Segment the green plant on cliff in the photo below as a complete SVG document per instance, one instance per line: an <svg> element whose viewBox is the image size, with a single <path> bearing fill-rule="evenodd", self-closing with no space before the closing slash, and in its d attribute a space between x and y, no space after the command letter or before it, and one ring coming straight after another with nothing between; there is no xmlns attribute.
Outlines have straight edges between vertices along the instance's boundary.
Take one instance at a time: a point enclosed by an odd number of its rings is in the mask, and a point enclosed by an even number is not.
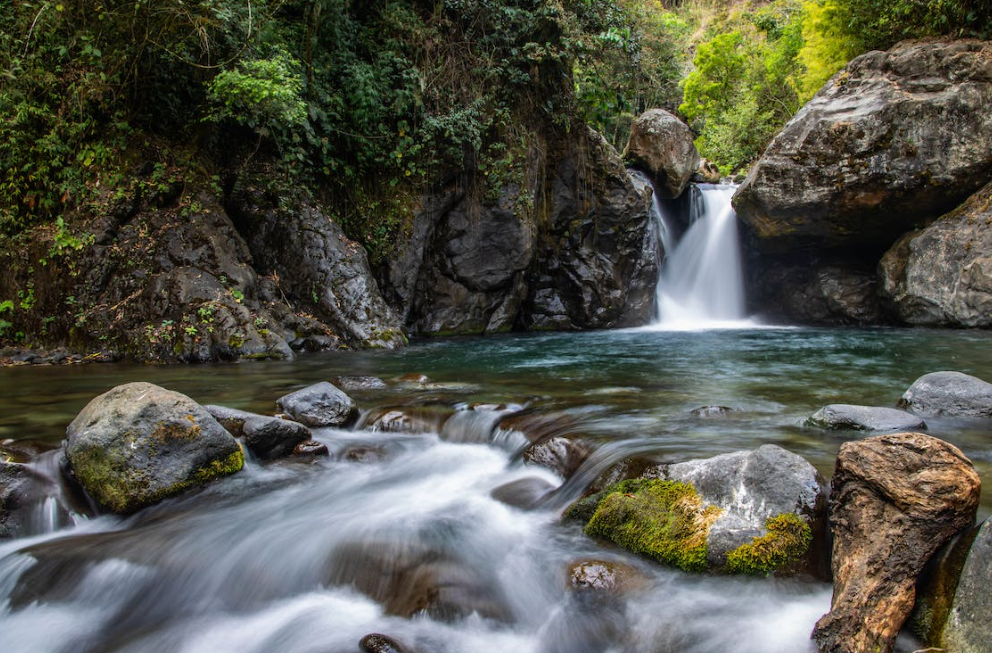
<svg viewBox="0 0 992 653"><path fill-rule="evenodd" d="M704 506L701 498L690 484L661 480L634 479L620 482L605 491L584 531L590 535L604 537L634 552L647 555L659 561L687 571L702 571L706 569L707 536L711 525L720 516L721 510L714 506Z"/></svg>

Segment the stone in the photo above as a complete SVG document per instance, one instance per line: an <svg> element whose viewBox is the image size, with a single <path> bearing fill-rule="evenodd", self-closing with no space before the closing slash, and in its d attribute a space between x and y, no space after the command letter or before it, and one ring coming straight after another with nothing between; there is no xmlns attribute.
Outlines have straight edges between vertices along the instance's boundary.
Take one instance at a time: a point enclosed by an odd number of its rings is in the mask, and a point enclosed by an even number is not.
<svg viewBox="0 0 992 653"><path fill-rule="evenodd" d="M844 404L831 404L820 409L805 421L805 425L813 427L834 430L882 431L892 431L927 428L925 422L917 416L898 409Z"/></svg>
<svg viewBox="0 0 992 653"><path fill-rule="evenodd" d="M925 416L950 416L992 418L992 384L975 377L954 371L942 371L927 374L917 379L901 397L899 405L917 414Z"/></svg>
<svg viewBox="0 0 992 653"><path fill-rule="evenodd" d="M874 268L874 259L869 266L864 261L852 260L846 256L814 255L804 248L798 253L790 253L783 256L765 255L753 268L747 282L748 300L773 320L785 320L806 324L851 325L871 325L883 322L883 313L878 294L878 282Z"/></svg>
<svg viewBox="0 0 992 653"><path fill-rule="evenodd" d="M345 426L357 416L357 406L349 396L329 382L321 382L284 396L277 400L277 406L294 420L306 426L312 427Z"/></svg>
<svg viewBox="0 0 992 653"><path fill-rule="evenodd" d="M450 416L450 411L438 408L410 407L380 407L371 410L362 417L361 428L365 430L389 433L439 433L443 425Z"/></svg>
<svg viewBox="0 0 992 653"><path fill-rule="evenodd" d="M335 377L331 381L334 385L345 391L361 391L385 389L388 387L382 379L372 376L350 375Z"/></svg>
<svg viewBox="0 0 992 653"><path fill-rule="evenodd" d="M591 446L584 441L566 437L554 436L535 443L526 448L523 453L523 458L526 463L543 467L554 472L564 479L568 479L573 475L592 452Z"/></svg>
<svg viewBox="0 0 992 653"><path fill-rule="evenodd" d="M719 184L722 180L722 174L717 165L706 159L701 159L698 167L695 173L691 176L691 181L698 183Z"/></svg>
<svg viewBox="0 0 992 653"><path fill-rule="evenodd" d="M365 636L359 641L359 646L364 653L410 653L410 649L401 644L396 640L390 637L383 635L374 633Z"/></svg>
<svg viewBox="0 0 992 653"><path fill-rule="evenodd" d="M354 446L346 450L343 457L347 461L362 464L373 464L383 460L387 457L388 452L384 447L364 446Z"/></svg>
<svg viewBox="0 0 992 653"><path fill-rule="evenodd" d="M300 423L293 421L271 417L257 416L246 421L243 428L245 445L259 458L264 460L284 457L294 453L297 446L311 439L311 432L307 427Z"/></svg>
<svg viewBox="0 0 992 653"><path fill-rule="evenodd" d="M830 519L833 538L832 564L834 588L830 611L818 621L812 635L822 653L891 653L896 637L913 608L916 581L928 559L957 533L973 524L978 505L981 481L970 462L955 446L918 432L876 436L840 445L830 493Z"/></svg>
<svg viewBox="0 0 992 653"><path fill-rule="evenodd" d="M643 588L646 584L646 580L641 572L631 565L622 562L602 560L583 560L574 562L570 565L568 586L571 591L581 593L593 593L612 598L618 598L624 594Z"/></svg>
<svg viewBox="0 0 992 653"><path fill-rule="evenodd" d="M992 178L992 117L986 109L992 101L992 42L955 39L899 42L887 52L873 51L855 58L809 101L772 141L734 196L734 208L756 237L756 245L764 252L855 247L863 251L883 251L901 234L954 208Z"/></svg>
<svg viewBox="0 0 992 653"><path fill-rule="evenodd" d="M992 621L992 543L992 521L986 519L972 541L960 574L938 645L955 653L982 653L988 650L989 640L989 625Z"/></svg>
<svg viewBox="0 0 992 653"><path fill-rule="evenodd" d="M883 256L878 266L882 301L899 320L911 325L986 328L992 326L992 182L969 198L966 202L926 228L905 234Z"/></svg>
<svg viewBox="0 0 992 653"><path fill-rule="evenodd" d="M693 409L690 413L692 416L704 419L719 418L723 418L738 412L740 412L735 408L724 406L708 405Z"/></svg>
<svg viewBox="0 0 992 653"><path fill-rule="evenodd" d="M310 439L299 443L295 446L292 452L294 456L308 457L325 456L329 456L329 450L326 444L315 440Z"/></svg>
<svg viewBox="0 0 992 653"><path fill-rule="evenodd" d="M555 490L555 486L543 479L535 477L528 477L509 482L494 489L491 493L492 498L507 505L525 510L537 508L549 494Z"/></svg>
<svg viewBox="0 0 992 653"><path fill-rule="evenodd" d="M147 383L138 382L119 386L93 399L68 426L65 444L65 455L72 473L81 485L102 507L117 513L130 513L165 498L204 484L213 479L239 471L245 462L241 446L205 409L187 396Z"/></svg>
<svg viewBox="0 0 992 653"><path fill-rule="evenodd" d="M642 170L651 176L654 187L660 198L669 199L678 197L700 167L700 159L691 129L674 115L662 109L651 109L639 116L631 126L631 133L623 157L633 167ZM717 169L717 182L720 173Z"/></svg>
<svg viewBox="0 0 992 653"><path fill-rule="evenodd" d="M31 509L42 502L47 497L54 493L53 483L26 465L6 461L0 457L0 540L37 534L31 532ZM59 509L64 512L60 504Z"/></svg>

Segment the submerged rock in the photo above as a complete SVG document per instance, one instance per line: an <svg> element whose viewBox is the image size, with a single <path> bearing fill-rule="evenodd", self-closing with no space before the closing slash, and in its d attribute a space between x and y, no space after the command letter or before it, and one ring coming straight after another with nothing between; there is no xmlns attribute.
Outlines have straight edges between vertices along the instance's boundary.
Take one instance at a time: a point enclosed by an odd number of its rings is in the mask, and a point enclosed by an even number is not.
<svg viewBox="0 0 992 653"><path fill-rule="evenodd" d="M992 327L992 182L969 198L965 203L925 229L906 234L892 246L879 263L880 288L883 300L902 322L915 325L979 327Z"/></svg>
<svg viewBox="0 0 992 653"><path fill-rule="evenodd" d="M321 456L329 456L329 450L326 444L312 439L298 443L294 448L292 452L294 456L310 457Z"/></svg>
<svg viewBox="0 0 992 653"><path fill-rule="evenodd" d="M621 481L573 505L565 516L584 520L586 534L603 536L627 548L688 571L720 570L748 574L791 573L802 570L819 574L817 555L823 528L823 484L815 469L803 459L774 445L765 445L756 450L731 453L711 458L649 468L638 478Z"/></svg>
<svg viewBox="0 0 992 653"><path fill-rule="evenodd" d="M806 420L806 425L819 428L837 430L882 431L892 431L914 429L927 429L926 424L921 418L901 410L891 408L841 404L831 404L819 410Z"/></svg>
<svg viewBox="0 0 992 653"><path fill-rule="evenodd" d="M543 479L535 477L527 477L504 484L494 489L491 493L492 498L505 504L526 510L539 506L544 498L551 492L555 490L555 486Z"/></svg>
<svg viewBox="0 0 992 653"><path fill-rule="evenodd" d="M535 443L526 448L523 453L523 459L527 463L544 467L554 472L564 479L570 478L592 452L592 447L586 442L568 437L554 436Z"/></svg>
<svg viewBox="0 0 992 653"><path fill-rule="evenodd" d="M631 132L623 157L634 167L644 171L651 176L654 187L660 198L669 199L679 197L695 173L700 169L700 157L695 145L691 129L674 115L662 109L652 109L638 116L631 127ZM719 182L719 170L716 170L716 181Z"/></svg>
<svg viewBox="0 0 992 653"><path fill-rule="evenodd" d="M296 421L311 427L342 426L351 421L357 414L357 407L354 401L346 394L329 382L322 382L281 397L276 402L279 408Z"/></svg>
<svg viewBox="0 0 992 653"><path fill-rule="evenodd" d="M442 427L452 414L450 410L437 407L381 407L370 410L361 420L361 428L365 430L389 433L440 433Z"/></svg>
<svg viewBox="0 0 992 653"><path fill-rule="evenodd" d="M364 653L410 653L410 649L401 644L396 640L390 637L383 635L374 633L365 636L359 641L359 646Z"/></svg>
<svg viewBox="0 0 992 653"><path fill-rule="evenodd" d="M739 412L737 409L725 406L712 405L708 405L693 409L690 413L692 416L705 419L726 417L727 416Z"/></svg>
<svg viewBox="0 0 992 653"><path fill-rule="evenodd" d="M624 594L644 587L647 583L643 575L636 567L622 562L601 560L583 560L575 562L570 565L568 586L571 591L582 594L594 594L606 598L619 599Z"/></svg>
<svg viewBox="0 0 992 653"><path fill-rule="evenodd" d="M24 531L30 518L29 509L46 496L45 490L50 484L46 479L23 464L7 462L0 457L0 540L32 534Z"/></svg>
<svg viewBox="0 0 992 653"><path fill-rule="evenodd" d="M361 376L352 375L348 376L339 376L332 379L332 383L339 388L345 391L358 391L386 389L388 387L382 379L372 376Z"/></svg>
<svg viewBox="0 0 992 653"><path fill-rule="evenodd" d="M147 383L130 383L115 388L91 401L67 428L65 452L72 473L86 491L102 506L117 513L127 513L241 469L244 462L244 455L238 443L203 407L184 395Z"/></svg>
<svg viewBox="0 0 992 653"><path fill-rule="evenodd" d="M971 464L955 446L918 432L878 436L843 444L838 455L830 497L830 520L834 539L832 560L834 590L830 612L819 620L812 635L823 653L890 653L898 633L913 607L917 578L930 556L954 535L973 524L978 505L981 481Z"/></svg>
<svg viewBox="0 0 992 653"><path fill-rule="evenodd" d="M988 66L992 42L958 39L939 41L904 41L886 52L873 51L857 57L827 83L775 137L734 197L734 205L741 219L751 227L764 251L779 251L805 245L827 247L856 246L863 249L887 248L899 234L951 210L992 178L992 117L986 109L992 102L992 73Z"/></svg>
<svg viewBox="0 0 992 653"><path fill-rule="evenodd" d="M900 406L907 408L914 413L926 416L955 416L992 418L992 385L976 377L953 371L944 371L926 374L915 381L900 399Z"/></svg>

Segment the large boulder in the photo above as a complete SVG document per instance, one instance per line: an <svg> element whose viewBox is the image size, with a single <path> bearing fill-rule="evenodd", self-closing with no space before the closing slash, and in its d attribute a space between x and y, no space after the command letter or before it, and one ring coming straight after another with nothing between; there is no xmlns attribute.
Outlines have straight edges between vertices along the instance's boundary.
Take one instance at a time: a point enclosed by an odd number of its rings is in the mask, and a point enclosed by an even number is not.
<svg viewBox="0 0 992 653"><path fill-rule="evenodd" d="M357 407L354 401L345 393L329 382L320 382L284 396L277 400L277 406L294 420L306 426L315 427L342 426L353 420L357 415Z"/></svg>
<svg viewBox="0 0 992 653"><path fill-rule="evenodd" d="M954 416L992 418L992 384L973 376L953 371L941 371L927 374L917 379L900 398L900 405L919 415L930 416Z"/></svg>
<svg viewBox="0 0 992 653"><path fill-rule="evenodd" d="M955 446L917 432L877 436L841 445L831 485L830 519L834 540L832 558L834 589L830 612L819 620L812 635L823 653L890 653L900 629L913 608L916 580L928 559L955 534L973 524L979 500L981 481L970 462Z"/></svg>
<svg viewBox="0 0 992 653"><path fill-rule="evenodd" d="M127 513L241 469L244 462L243 452L236 440L202 407L187 396L147 383L130 383L115 388L95 398L80 412L67 429L65 455L72 473L86 491L103 507L118 513Z"/></svg>
<svg viewBox="0 0 992 653"><path fill-rule="evenodd" d="M629 139L623 156L632 166L645 172L651 177L656 192L661 199L678 198L700 166L700 156L694 144L692 130L674 115L662 109L651 109L639 116L632 125ZM715 181L719 182L719 173L717 169Z"/></svg>
<svg viewBox="0 0 992 653"><path fill-rule="evenodd" d="M880 431L891 431L927 428L925 422L919 417L898 409L844 404L831 404L820 409L805 421L807 426L833 430Z"/></svg>
<svg viewBox="0 0 992 653"><path fill-rule="evenodd" d="M882 257L879 267L882 300L902 322L917 325L979 327L992 327L992 182L973 195L963 204L924 230L907 233Z"/></svg>
<svg viewBox="0 0 992 653"><path fill-rule="evenodd" d="M637 478L623 480L572 506L567 515L586 520L586 533L607 538L625 547L688 571L716 570L750 574L788 573L803 570L817 573L816 545L822 536L824 503L822 479L806 460L775 445L764 445L753 451L741 451L700 460L645 468Z"/></svg>
<svg viewBox="0 0 992 653"><path fill-rule="evenodd" d="M992 101L992 43L975 40L901 42L886 52L870 52L854 59L825 85L775 137L736 194L733 202L739 216L751 227L764 251L780 251L804 244L825 247L854 246L864 249L888 247L898 235L955 207L992 177L992 115L986 110Z"/></svg>

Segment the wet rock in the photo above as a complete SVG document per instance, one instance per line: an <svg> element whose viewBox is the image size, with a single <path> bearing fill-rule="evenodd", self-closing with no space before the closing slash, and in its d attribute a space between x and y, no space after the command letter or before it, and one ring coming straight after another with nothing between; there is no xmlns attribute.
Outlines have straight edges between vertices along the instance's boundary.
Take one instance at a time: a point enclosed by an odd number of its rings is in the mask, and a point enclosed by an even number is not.
<svg viewBox="0 0 992 653"><path fill-rule="evenodd" d="M590 593L612 598L617 598L632 591L643 588L647 583L642 573L636 568L630 565L616 561L594 560L583 560L571 564L569 575L569 589L575 592L585 594Z"/></svg>
<svg viewBox="0 0 992 653"><path fill-rule="evenodd" d="M362 417L361 428L366 430L390 433L439 433L444 423L452 415L449 410L439 408L409 407L384 407L371 410Z"/></svg>
<svg viewBox="0 0 992 653"><path fill-rule="evenodd" d="M512 404L508 405L475 404L468 407L462 406L444 422L440 432L441 438L448 442L485 444L494 443L503 445L507 448L515 450L524 442L523 436L508 439L499 435L507 435L497 430L497 426L505 416L513 414L522 410L522 406Z"/></svg>
<svg viewBox="0 0 992 653"><path fill-rule="evenodd" d="M695 417L707 419L712 418L721 418L739 412L737 409L724 406L709 405L697 408L690 411L690 414Z"/></svg>
<svg viewBox="0 0 992 653"><path fill-rule="evenodd" d="M346 394L329 382L321 382L282 397L276 401L279 408L294 420L310 427L342 426L348 424L357 414L357 408L353 400Z"/></svg>
<svg viewBox="0 0 992 653"><path fill-rule="evenodd" d="M906 234L892 246L879 263L880 290L884 303L903 322L914 325L978 327L992 327L992 182L973 195L962 205L924 229Z"/></svg>
<svg viewBox="0 0 992 653"><path fill-rule="evenodd" d="M819 620L812 635L823 653L888 653L893 649L895 638L913 607L917 577L932 554L958 532L973 524L979 500L980 480L969 460L954 446L924 434L904 433L878 436L843 444L838 455L830 496L830 520L834 539L832 560L834 591L830 612Z"/></svg>
<svg viewBox="0 0 992 653"><path fill-rule="evenodd" d="M117 513L128 513L211 480L240 470L244 462L243 452L235 439L202 407L184 395L146 383L130 383L116 388L92 400L67 427L65 451L72 473L85 490L102 506Z"/></svg>
<svg viewBox="0 0 992 653"><path fill-rule="evenodd" d="M691 176L691 181L699 183L719 184L722 180L722 175L717 165L706 159L701 159L698 167L695 173Z"/></svg>
<svg viewBox="0 0 992 653"><path fill-rule="evenodd" d="M992 385L976 377L953 371L941 371L927 374L917 379L901 397L899 405L917 414L927 416L954 416L992 418Z"/></svg>
<svg viewBox="0 0 992 653"><path fill-rule="evenodd" d="M555 436L533 444L526 448L523 453L523 459L527 463L544 467L554 472L564 479L569 479L593 451L590 444L580 440L564 437Z"/></svg>
<svg viewBox="0 0 992 653"><path fill-rule="evenodd" d="M244 437L244 426L246 421L261 416L250 412L217 405L205 405L202 407L230 433L236 437Z"/></svg>
<svg viewBox="0 0 992 653"><path fill-rule="evenodd" d="M898 409L844 404L834 404L823 407L806 420L806 425L819 428L835 430L883 431L891 431L927 428L925 422L917 416Z"/></svg>
<svg viewBox="0 0 992 653"><path fill-rule="evenodd" d="M406 647L393 638L379 634L369 634L362 638L358 644L364 653L411 653L411 650Z"/></svg>
<svg viewBox="0 0 992 653"><path fill-rule="evenodd" d="M315 440L309 439L299 443L294 448L292 452L294 456L310 457L321 456L329 456L329 451L327 445Z"/></svg>
<svg viewBox="0 0 992 653"><path fill-rule="evenodd" d="M57 490L52 482L25 465L7 462L0 458L0 539L21 537L36 534L31 531L31 509L38 505Z"/></svg>
<svg viewBox="0 0 992 653"><path fill-rule="evenodd" d="M971 545L962 547L966 552L966 558L958 576L956 586L950 601L949 610L943 620L934 644L954 653L981 653L987 650L989 639L988 625L992 622L992 594L989 590L992 585L992 521L986 520L979 529L962 543Z"/></svg>
<svg viewBox="0 0 992 653"><path fill-rule="evenodd" d="M349 448L344 454L343 458L348 461L362 464L371 464L379 462L383 460L387 457L388 453L386 449L382 447L366 446L357 446Z"/></svg>
<svg viewBox="0 0 992 653"><path fill-rule="evenodd" d="M416 541L393 542L365 541L338 547L330 561L330 582L338 584L350 584L381 604L387 614L408 618L420 613L445 621L453 621L476 613L485 618L508 622L512 615L498 589L499 583L487 570L477 569L460 560L454 553L438 549Z"/></svg>
<svg viewBox="0 0 992 653"><path fill-rule="evenodd" d="M525 510L532 509L540 505L543 499L551 492L555 491L555 486L543 479L535 477L527 477L504 484L494 489L491 493L492 498L505 504Z"/></svg>
<svg viewBox="0 0 992 653"><path fill-rule="evenodd" d="M661 109L651 109L638 117L632 125L630 137L623 156L632 166L649 174L660 197L666 199L679 197L700 165L700 158L693 141L693 135L689 127L675 116ZM720 173L717 169L717 182Z"/></svg>
<svg viewBox="0 0 992 653"><path fill-rule="evenodd" d="M243 429L245 443L253 453L261 459L273 459L287 456L295 452L296 447L302 443L310 440L311 436L310 430L302 424L293 421L262 416L258 416L245 421Z"/></svg>
<svg viewBox="0 0 992 653"><path fill-rule="evenodd" d="M361 391L387 389L387 385L382 379L372 376L356 376L340 376L332 379L332 383L339 388L345 391Z"/></svg>
<svg viewBox="0 0 992 653"><path fill-rule="evenodd" d="M974 40L904 41L886 52L873 51L855 58L808 102L773 140L735 195L734 205L740 218L756 233L758 246L765 251L781 251L804 246L833 248L850 246L880 250L888 247L899 234L951 210L988 181L992 173L992 117L985 109L992 101L992 75L987 64L992 48L991 43Z"/></svg>

